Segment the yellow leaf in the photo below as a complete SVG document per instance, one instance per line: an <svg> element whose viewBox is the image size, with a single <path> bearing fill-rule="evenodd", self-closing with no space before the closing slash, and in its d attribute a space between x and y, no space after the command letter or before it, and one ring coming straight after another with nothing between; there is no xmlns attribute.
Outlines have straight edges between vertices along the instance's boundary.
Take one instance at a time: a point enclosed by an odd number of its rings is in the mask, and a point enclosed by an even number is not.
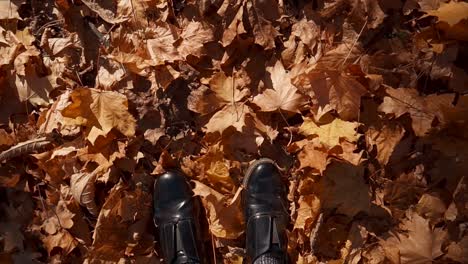
<svg viewBox="0 0 468 264"><path fill-rule="evenodd" d="M468 18L468 3L464 2L458 2L450 1L449 3L441 5L437 10L427 11L428 15L434 16L438 17L439 21L442 21L447 23L451 26L452 26L458 23L462 20Z"/></svg>
<svg viewBox="0 0 468 264"><path fill-rule="evenodd" d="M65 123L72 123L87 126L91 132L93 127L96 127L95 131L101 130L103 134L107 134L114 128L116 129L126 136L134 136L136 123L134 118L128 111L128 104L125 96L116 92L110 91L101 91L96 89L86 88L79 88L74 90L71 94L72 103L62 110L62 115L71 119L64 119Z"/></svg>
<svg viewBox="0 0 468 264"><path fill-rule="evenodd" d="M314 135L318 137L321 143L322 143L330 148L340 144L339 143L340 138L345 139L351 142L355 142L358 138L358 135L355 130L359 124L355 122L350 122L339 119L335 119L330 123L322 125L318 125L310 118L305 118L303 123L300 127L299 130L301 134L308 136Z"/></svg>

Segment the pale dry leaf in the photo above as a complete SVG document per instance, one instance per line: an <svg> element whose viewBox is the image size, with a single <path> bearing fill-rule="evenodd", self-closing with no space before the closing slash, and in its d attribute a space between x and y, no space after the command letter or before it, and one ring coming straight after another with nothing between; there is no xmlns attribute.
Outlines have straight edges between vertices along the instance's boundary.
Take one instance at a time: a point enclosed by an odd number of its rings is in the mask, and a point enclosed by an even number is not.
<svg viewBox="0 0 468 264"><path fill-rule="evenodd" d="M436 16L439 20L447 23L451 26L453 26L460 22L461 20L468 19L468 3L464 2L460 2L450 1L449 3L443 4L436 10L427 11L427 15Z"/></svg>
<svg viewBox="0 0 468 264"><path fill-rule="evenodd" d="M69 232L63 229L53 235L49 235L44 238L43 237L43 242L49 254L51 253L54 248L60 248L64 251L65 255L68 255L79 243Z"/></svg>
<svg viewBox="0 0 468 264"><path fill-rule="evenodd" d="M311 20L307 20L305 17L298 22L294 24L293 25L291 34L297 37L307 46L311 49L313 49L320 35L320 30L318 26Z"/></svg>
<svg viewBox="0 0 468 264"><path fill-rule="evenodd" d="M232 125L237 131L242 132L243 128L246 124L246 115L251 114L251 109L246 105L242 103L236 103L234 104L230 104L225 106L214 114L204 128L205 132L210 133L218 132L221 133L226 129Z"/></svg>
<svg viewBox="0 0 468 264"><path fill-rule="evenodd" d="M222 45L225 47L229 46L235 38L239 35L247 32L244 27L242 19L243 18L244 4L240 4L236 6L238 9L235 16L234 17L231 22L228 26L223 32L223 35L221 41Z"/></svg>
<svg viewBox="0 0 468 264"><path fill-rule="evenodd" d="M71 175L70 186L72 194L76 201L78 201L82 206L86 207L89 212L94 216L98 215L99 211L94 199L95 195L95 187L96 173L80 172L76 174Z"/></svg>
<svg viewBox="0 0 468 264"><path fill-rule="evenodd" d="M134 118L128 111L128 105L127 98L123 95L116 92L108 91L102 91L90 88L78 88L73 91L70 96L73 102L60 112L63 116L69 118L64 120L65 125L82 125L87 126L90 130L94 127L100 130L105 134L107 134L114 128L116 129L126 136L134 136L136 123Z"/></svg>
<svg viewBox="0 0 468 264"><path fill-rule="evenodd" d="M105 21L111 24L116 24L124 22L130 19L133 9L132 4L132 0L122 0L109 2L105 0L83 0L82 2L92 11L98 15Z"/></svg>
<svg viewBox="0 0 468 264"><path fill-rule="evenodd" d="M302 125L300 126L299 131L302 134L306 136L317 136L322 144L331 148L340 144L340 139L344 139L350 142L354 142L358 140L358 135L355 129L358 127L358 123L354 122L350 122L339 119L334 119L331 123L319 125L315 123L313 119L306 117Z"/></svg>
<svg viewBox="0 0 468 264"><path fill-rule="evenodd" d="M388 114L394 114L397 118L407 113L409 113L412 119L412 128L417 136L423 136L430 131L435 117L438 117L440 122L444 122L441 110L450 106L454 98L454 94L430 95L421 97L416 89L408 88L402 88L396 89L388 87L386 91L389 96L384 97L383 103L379 106L378 110Z"/></svg>
<svg viewBox="0 0 468 264"><path fill-rule="evenodd" d="M162 65L168 62L172 62L182 59L180 55L175 44L179 37L178 29L174 26L168 23L158 22L154 30L152 38L147 40L147 48L154 65Z"/></svg>
<svg viewBox="0 0 468 264"><path fill-rule="evenodd" d="M264 18L262 14L263 12L257 9L258 2L247 1L246 8L249 21L253 28L253 34L255 43L261 46L266 50L272 49L276 47L275 42L275 37L279 35L279 33L271 23L271 22Z"/></svg>
<svg viewBox="0 0 468 264"><path fill-rule="evenodd" d="M239 83L243 82L240 79L237 84L235 77L225 75L224 72L219 72L212 76L212 77L209 81L209 86L212 91L213 90L221 105L235 103L240 101L249 94L249 90L244 87L239 87Z"/></svg>
<svg viewBox="0 0 468 264"><path fill-rule="evenodd" d="M304 96L297 92L297 88L291 84L291 80L289 75L284 68L280 60L275 63L275 66L267 69L271 77L273 89L267 89L262 93L254 97L253 103L259 106L262 111L269 112L279 110L283 110L291 112L298 112L307 102Z"/></svg>
<svg viewBox="0 0 468 264"><path fill-rule="evenodd" d="M453 260L457 261L461 263L468 263L468 236L465 235L460 241L456 242L452 242L447 248L447 254L444 256L446 257Z"/></svg>
<svg viewBox="0 0 468 264"><path fill-rule="evenodd" d="M18 10L21 6L23 4L27 1L23 0L9 0L7 1L0 1L0 20L21 19L21 18L18 13Z"/></svg>
<svg viewBox="0 0 468 264"><path fill-rule="evenodd" d="M199 57L203 54L204 50L204 44L214 40L213 32L211 28L201 22L191 21L184 27L180 36L182 40L180 44L177 49L182 57L185 58L190 55L197 57Z"/></svg>
<svg viewBox="0 0 468 264"><path fill-rule="evenodd" d="M209 148L206 154L205 154L195 161L203 166L203 170L205 174L212 183L221 183L225 185L232 190L234 183L231 178L229 173L230 165L227 160L224 159L224 153L217 144Z"/></svg>

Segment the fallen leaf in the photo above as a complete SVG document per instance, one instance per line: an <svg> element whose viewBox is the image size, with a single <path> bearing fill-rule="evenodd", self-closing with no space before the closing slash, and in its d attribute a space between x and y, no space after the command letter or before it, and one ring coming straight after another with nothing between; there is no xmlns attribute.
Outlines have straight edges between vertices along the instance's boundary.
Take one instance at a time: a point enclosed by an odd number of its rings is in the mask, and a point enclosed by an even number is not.
<svg viewBox="0 0 468 264"><path fill-rule="evenodd" d="M209 223L209 229L214 236L219 238L234 239L238 238L244 231L244 218L240 206L240 199L236 202L228 204L226 198L221 194L200 182L194 180L195 186L193 191L196 195L200 196L206 210Z"/></svg>
<svg viewBox="0 0 468 264"><path fill-rule="evenodd" d="M312 195L303 195L299 197L298 201L299 207L297 210L297 216L294 223L294 229L302 229L306 232L310 232L312 225L320 214L321 203L319 198L315 195L311 194Z"/></svg>
<svg viewBox="0 0 468 264"><path fill-rule="evenodd" d="M381 127L370 127L366 133L366 142L371 146L375 146L377 150L377 154L376 157L380 164L385 165L387 164L395 148L400 141L403 137L405 132L404 128L400 126L393 123L390 123Z"/></svg>
<svg viewBox="0 0 468 264"><path fill-rule="evenodd" d="M82 172L71 175L70 186L72 194L76 201L82 205L82 206L86 207L90 214L94 216L98 216L99 210L95 202L95 183L97 175L96 176L97 171L92 173Z"/></svg>
<svg viewBox="0 0 468 264"><path fill-rule="evenodd" d="M408 231L407 236L403 233L398 233L396 236L398 240L396 245L400 252L400 259L402 264L409 263L421 264L426 263L430 263L443 254L441 247L447 235L447 232L441 228L431 228L428 221L414 212L408 214L409 218L403 222L403 228Z"/></svg>
<svg viewBox="0 0 468 264"><path fill-rule="evenodd" d="M364 167L360 166L355 166L349 163L341 162L333 159L323 174L322 181L320 184L323 191L320 197L323 208L336 208L338 212L346 215L352 217L361 212L369 212L371 204L369 187L364 180Z"/></svg>
<svg viewBox="0 0 468 264"><path fill-rule="evenodd" d="M176 42L179 38L178 29L174 26L168 23L158 22L154 30L152 38L147 40L147 48L154 65L162 65L168 62L173 62L182 59L178 51L176 46Z"/></svg>
<svg viewBox="0 0 468 264"><path fill-rule="evenodd" d="M409 113L412 119L412 128L417 136L424 136L432 127L432 123L437 116L440 122L444 121L442 114L440 113L441 109L448 107L454 99L454 95L450 94L436 95L420 96L417 90L413 89L406 89L402 88L396 89L388 87L386 91L389 96L384 97L383 103L379 106L378 110L388 114L394 114L397 118L407 113Z"/></svg>
<svg viewBox="0 0 468 264"><path fill-rule="evenodd" d="M297 92L297 88L291 84L291 81L289 75L284 68L281 62L278 60L274 66L267 69L270 74L272 82L273 89L267 89L262 93L254 97L253 103L257 105L262 109L260 110L268 112L279 110L284 110L292 112L299 112L299 109L303 107L306 103L305 97Z"/></svg>
<svg viewBox="0 0 468 264"><path fill-rule="evenodd" d="M102 135L106 135L114 128L116 129L126 136L134 136L136 123L134 118L128 111L128 103L126 97L116 92L108 91L102 91L90 88L79 88L74 90L71 94L72 103L65 108L61 112L63 116L69 118L64 120L65 125L83 125L87 127L92 131L93 128L102 131ZM93 144L97 137L93 138L92 142Z"/></svg>
<svg viewBox="0 0 468 264"><path fill-rule="evenodd" d="M358 135L355 129L358 127L358 123L354 122L350 122L339 119L335 119L331 122L327 124L318 125L311 118L305 117L303 124L300 126L299 131L300 133L306 136L318 136L321 143L330 148L340 144L340 139L344 139L350 142L354 142L358 140Z"/></svg>
<svg viewBox="0 0 468 264"><path fill-rule="evenodd" d="M10 1L0 1L0 20L21 19L21 18L18 13L18 9L27 1L23 0L12 0Z"/></svg>
<svg viewBox="0 0 468 264"><path fill-rule="evenodd" d="M319 172L319 173L323 173L328 164L328 153L326 149L321 149L313 144L306 144L303 148L299 153L297 157L300 163L299 169L302 169L308 167L313 169Z"/></svg>
<svg viewBox="0 0 468 264"><path fill-rule="evenodd" d="M237 131L242 132L245 125L246 120L246 116L251 113L251 109L246 105L242 103L235 103L234 105L230 104L225 106L214 114L206 125L204 130L208 133L212 133L217 132L222 133L226 129L232 125Z"/></svg>
<svg viewBox="0 0 468 264"><path fill-rule="evenodd" d="M336 71L311 71L311 72L295 77L294 83L303 92L307 94L312 92L311 97L317 99L319 106L324 107L330 104L331 107L336 110L342 119L350 121L357 120L360 111L361 99L362 96L368 93L367 89L352 77Z"/></svg>
<svg viewBox="0 0 468 264"><path fill-rule="evenodd" d="M460 2L450 1L451 2L441 4L441 5L437 10L433 10L427 11L428 16L429 15L438 17L439 21L447 22L450 26L453 26L459 22L464 19L468 19L468 3L464 2Z"/></svg>
<svg viewBox="0 0 468 264"><path fill-rule="evenodd" d="M182 40L180 44L177 49L182 57L185 58L190 55L199 57L204 53L203 45L208 42L213 41L214 38L212 30L208 26L203 24L204 23L192 21L187 24L180 35L180 37Z"/></svg>

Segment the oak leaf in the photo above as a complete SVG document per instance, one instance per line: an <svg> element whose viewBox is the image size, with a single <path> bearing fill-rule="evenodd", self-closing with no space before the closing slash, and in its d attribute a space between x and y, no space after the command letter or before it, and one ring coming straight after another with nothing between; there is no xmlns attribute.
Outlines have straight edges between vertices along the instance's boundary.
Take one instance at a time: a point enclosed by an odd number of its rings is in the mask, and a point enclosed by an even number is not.
<svg viewBox="0 0 468 264"><path fill-rule="evenodd" d="M134 118L128 111L128 105L127 98L123 95L116 92L108 91L102 91L90 88L78 88L73 91L70 96L72 100L71 104L61 111L62 115L67 118L64 123L69 124L83 125L89 128L91 132L93 128L97 131L101 131L102 135L106 135L114 128L116 129L126 136L134 136L136 123ZM92 144L96 138L96 137L92 137Z"/></svg>
<svg viewBox="0 0 468 264"><path fill-rule="evenodd" d="M339 119L335 119L331 122L327 124L318 125L312 119L307 117L302 124L299 129L300 133L306 136L318 136L321 143L330 148L340 144L340 139L344 139L348 141L353 142L357 141L358 135L355 130L358 126L358 123L354 122L350 122Z"/></svg>
<svg viewBox="0 0 468 264"><path fill-rule="evenodd" d="M269 74L270 72L273 89L267 89L262 93L254 97L253 103L259 106L262 111L269 112L279 110L284 110L292 112L299 112L299 109L305 105L307 101L306 101L304 96L297 92L297 88L291 84L290 76L289 75L284 68L281 62L278 60L274 67L270 67L268 70Z"/></svg>

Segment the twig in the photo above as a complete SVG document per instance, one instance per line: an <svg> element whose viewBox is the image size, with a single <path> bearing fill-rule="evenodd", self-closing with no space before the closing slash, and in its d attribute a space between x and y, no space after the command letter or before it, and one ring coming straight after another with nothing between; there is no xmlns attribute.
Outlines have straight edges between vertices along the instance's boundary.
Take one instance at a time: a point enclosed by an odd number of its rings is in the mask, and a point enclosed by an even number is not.
<svg viewBox="0 0 468 264"><path fill-rule="evenodd" d="M340 68L342 68L350 55L353 49L362 33L364 29L367 24L367 17L366 20L360 31L358 35L354 41L347 55L344 60L340 66Z"/></svg>

